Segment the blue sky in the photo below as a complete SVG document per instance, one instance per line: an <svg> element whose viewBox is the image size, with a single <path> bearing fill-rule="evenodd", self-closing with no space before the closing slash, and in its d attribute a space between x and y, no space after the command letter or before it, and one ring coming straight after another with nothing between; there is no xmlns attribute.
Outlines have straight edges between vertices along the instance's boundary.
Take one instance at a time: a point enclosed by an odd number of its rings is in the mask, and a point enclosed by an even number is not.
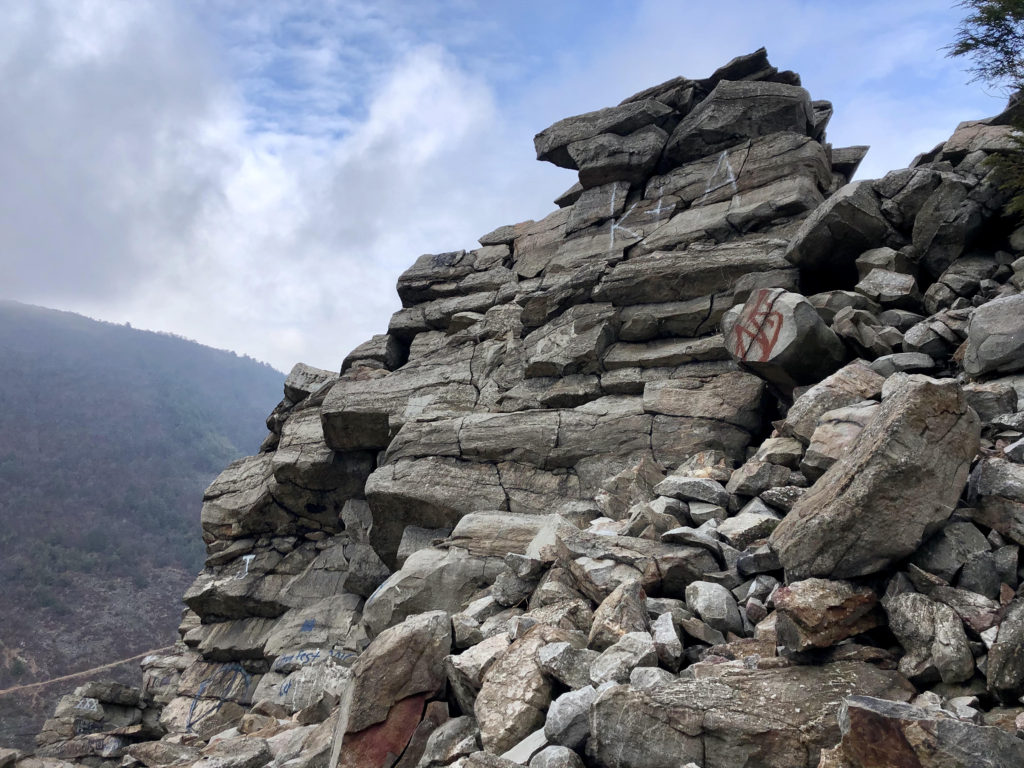
<svg viewBox="0 0 1024 768"><path fill-rule="evenodd" d="M884 2L547 0L410 2L354 0L0 0L7 26L0 36L0 224L0 295L186 336L263 359L286 371L297 360L333 369L353 346L384 329L397 304L393 282L420 253L472 247L477 236L501 224L541 217L553 208L550 200L574 182L573 173L534 161L531 136L559 118L617 103L638 90L678 75L702 77L731 58L765 45L775 66L800 72L811 96L835 103L829 138L835 145L872 144L860 177L882 176L948 136L959 121L996 113L1004 98L968 81L963 62L947 60L941 50L954 34L961 10L941 0Z"/></svg>

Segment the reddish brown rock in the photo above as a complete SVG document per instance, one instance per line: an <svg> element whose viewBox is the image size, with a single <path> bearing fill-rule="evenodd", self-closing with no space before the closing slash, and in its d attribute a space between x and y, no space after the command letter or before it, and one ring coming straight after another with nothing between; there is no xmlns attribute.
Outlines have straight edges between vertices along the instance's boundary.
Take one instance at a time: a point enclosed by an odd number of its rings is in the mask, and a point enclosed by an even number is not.
<svg viewBox="0 0 1024 768"><path fill-rule="evenodd" d="M874 591L866 587L857 587L847 582L812 578L776 590L774 600L777 611L777 631L779 644L798 652L814 648L829 647L844 639L879 626L880 618L874 611L878 599Z"/></svg>
<svg viewBox="0 0 1024 768"><path fill-rule="evenodd" d="M1024 764L1024 742L999 728L978 726L960 720L941 710L926 710L903 703L864 696L854 696L845 700L839 712L842 754L850 768L1010 768Z"/></svg>
<svg viewBox="0 0 1024 768"><path fill-rule="evenodd" d="M401 700L391 707L386 719L359 732L346 734L343 743L338 768L390 768L405 749L411 737L421 722L426 696L422 694Z"/></svg>
<svg viewBox="0 0 1024 768"><path fill-rule="evenodd" d="M423 717L410 738L400 761L396 764L394 768L416 768L423 756L431 736L438 728L449 720L448 705L443 701L434 701L427 704Z"/></svg>

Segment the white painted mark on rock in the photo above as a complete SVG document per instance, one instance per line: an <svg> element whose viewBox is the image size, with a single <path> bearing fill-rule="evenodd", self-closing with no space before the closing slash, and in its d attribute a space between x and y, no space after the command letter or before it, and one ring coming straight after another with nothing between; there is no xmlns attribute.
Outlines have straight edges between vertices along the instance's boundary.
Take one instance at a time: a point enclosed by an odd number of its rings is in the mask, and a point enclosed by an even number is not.
<svg viewBox="0 0 1024 768"><path fill-rule="evenodd" d="M660 220L663 209L663 187L659 187L659 193L657 207L645 213L649 216L654 216L655 225L660 224Z"/></svg>
<svg viewBox="0 0 1024 768"><path fill-rule="evenodd" d="M244 566L243 571L236 576L236 580L242 580L248 575L250 563L254 560L255 556L254 554L249 554L242 556Z"/></svg>
<svg viewBox="0 0 1024 768"><path fill-rule="evenodd" d="M638 205L636 201L617 221L613 219L610 226L610 235L609 248L613 250L615 242L615 234L617 230L625 233L630 237L635 239L641 237L638 234L622 225L622 224L629 216Z"/></svg>
<svg viewBox="0 0 1024 768"><path fill-rule="evenodd" d="M608 207L608 214L611 218L611 227L608 231L608 248L609 250L615 247L615 229L621 229L628 234L632 239L641 237L634 231L623 226L622 222L625 221L637 206L637 202L631 205L629 210L621 216L615 222L615 199L618 188L612 185L611 190L611 202Z"/></svg>
<svg viewBox="0 0 1024 768"><path fill-rule="evenodd" d="M728 151L723 151L720 155L714 171L707 181L706 188L704 193L698 202L703 201L709 194L730 185L733 195L738 193L737 180L734 171L728 158ZM724 179L716 185L715 181L721 175Z"/></svg>

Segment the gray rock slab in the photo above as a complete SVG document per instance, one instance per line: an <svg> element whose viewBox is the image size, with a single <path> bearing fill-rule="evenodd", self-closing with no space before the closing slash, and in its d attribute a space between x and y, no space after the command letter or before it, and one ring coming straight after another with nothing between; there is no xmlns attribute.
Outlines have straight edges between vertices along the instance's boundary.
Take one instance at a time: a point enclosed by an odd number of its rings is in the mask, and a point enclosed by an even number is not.
<svg viewBox="0 0 1024 768"><path fill-rule="evenodd" d="M843 269L853 271L855 259L865 251L884 245L890 231L890 226L880 210L878 197L869 182L856 182L845 186L832 196L803 222L788 246L786 257L794 264L805 270Z"/></svg>
<svg viewBox="0 0 1024 768"><path fill-rule="evenodd" d="M957 383L898 373L886 382L891 384L877 416L863 432L850 452L835 463L797 503L772 534L771 541L790 580L809 577L842 578L871 574L914 552L926 536L949 517L963 489L969 467L979 446L980 425Z"/></svg>
<svg viewBox="0 0 1024 768"><path fill-rule="evenodd" d="M565 747L554 745L545 748L534 756L529 764L530 768L584 768L584 763L577 753Z"/></svg>
<svg viewBox="0 0 1024 768"><path fill-rule="evenodd" d="M568 145L568 153L579 170L580 183L586 189L617 181L640 183L648 178L659 160L669 135L656 125L648 125L625 136L606 133Z"/></svg>
<svg viewBox="0 0 1024 768"><path fill-rule="evenodd" d="M586 686L563 694L553 701L547 712L544 728L544 733L550 743L573 749L583 746L590 734L589 716L590 708L597 696L597 690L591 685Z"/></svg>
<svg viewBox="0 0 1024 768"><path fill-rule="evenodd" d="M617 306L679 301L708 296L729 290L738 279L749 272L789 268L790 264L782 256L783 242L753 239L714 246L695 245L679 253L656 252L634 257L615 265L595 289L594 300L610 302Z"/></svg>
<svg viewBox="0 0 1024 768"><path fill-rule="evenodd" d="M614 768L674 768L692 761L705 768L732 768L743 765L771 768L817 768L820 750L833 746L840 738L836 714L847 691L906 701L914 692L897 672L880 670L862 662L844 662L820 666L796 666L779 669L754 670L725 666L716 677L679 681L641 692L621 685L602 692L592 710L591 752L601 764Z"/></svg>
<svg viewBox="0 0 1024 768"><path fill-rule="evenodd" d="M814 126L809 94L803 89L795 86L764 82L747 82L723 80L717 84L709 95L688 114L673 132L665 151L667 161L680 165L719 152L747 139L784 131L807 135Z"/></svg>
<svg viewBox="0 0 1024 768"><path fill-rule="evenodd" d="M570 117L557 122L535 136L534 143L538 160L545 160L561 167L576 169L575 163L568 150L570 144L604 134L626 135L649 125L656 125L664 121L672 113L672 109L655 100L647 99Z"/></svg>
<svg viewBox="0 0 1024 768"><path fill-rule="evenodd" d="M996 299L981 306L972 316L967 337L967 345L963 362L965 372L972 376L995 372L1012 372L1024 368L1024 295L1015 295Z"/></svg>
<svg viewBox="0 0 1024 768"><path fill-rule="evenodd" d="M604 650L591 666L590 671L591 682L598 686L608 682L627 683L634 669L645 666L652 667L658 665L658 658L652 637L646 632L633 632L622 636L615 644Z"/></svg>

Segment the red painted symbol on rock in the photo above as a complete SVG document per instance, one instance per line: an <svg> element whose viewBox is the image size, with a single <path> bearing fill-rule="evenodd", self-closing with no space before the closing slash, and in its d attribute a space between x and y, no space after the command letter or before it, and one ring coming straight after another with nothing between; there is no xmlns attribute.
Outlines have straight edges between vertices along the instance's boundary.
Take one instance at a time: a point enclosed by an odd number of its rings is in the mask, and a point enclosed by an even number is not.
<svg viewBox="0 0 1024 768"><path fill-rule="evenodd" d="M740 358L747 361L764 362L768 360L779 338L783 324L783 315L773 309L776 292L762 289L756 292L747 303L733 330L735 346Z"/></svg>

